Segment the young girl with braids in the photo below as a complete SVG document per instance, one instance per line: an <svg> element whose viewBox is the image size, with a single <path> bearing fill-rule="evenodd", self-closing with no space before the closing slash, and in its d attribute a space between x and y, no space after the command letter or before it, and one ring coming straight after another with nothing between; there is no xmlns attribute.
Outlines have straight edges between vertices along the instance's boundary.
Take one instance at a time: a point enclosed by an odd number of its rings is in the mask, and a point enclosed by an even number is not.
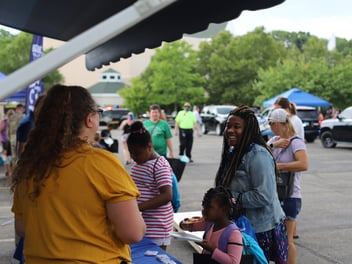
<svg viewBox="0 0 352 264"><path fill-rule="evenodd" d="M173 227L173 209L171 204L172 194L172 170L166 158L160 156L154 151L150 134L140 121L136 121L131 124L130 130L130 134L127 140L128 149L134 162L131 165L130 173L139 190L141 195L138 199L138 207L141 212L147 227L147 233L144 235L165 250L170 243L171 239L170 233Z"/></svg>
<svg viewBox="0 0 352 264"><path fill-rule="evenodd" d="M205 194L202 203L203 210L201 211L205 220L194 223L187 223L187 218L180 222L180 226L182 229L190 231L206 231L204 241L196 243L203 247L203 252L201 253L211 255L211 259L216 261L216 263L225 264L239 264L241 259L243 246L241 233L239 229L234 223L230 221L230 217L232 214L233 206L233 202L231 195L228 190L220 186L215 188L210 188ZM226 248L226 252L221 250L220 241L222 235L230 225L234 225L228 237Z"/></svg>
<svg viewBox="0 0 352 264"><path fill-rule="evenodd" d="M258 242L264 253L268 261L272 260L280 264L287 263L287 236L284 222L285 215L280 205L276 190L276 167L274 159L269 148L260 133L259 125L256 117L253 111L247 106L239 106L230 112L225 126L223 142L223 147L220 165L215 180L217 186L223 186L229 188L236 199L240 199L246 215L254 229Z"/></svg>

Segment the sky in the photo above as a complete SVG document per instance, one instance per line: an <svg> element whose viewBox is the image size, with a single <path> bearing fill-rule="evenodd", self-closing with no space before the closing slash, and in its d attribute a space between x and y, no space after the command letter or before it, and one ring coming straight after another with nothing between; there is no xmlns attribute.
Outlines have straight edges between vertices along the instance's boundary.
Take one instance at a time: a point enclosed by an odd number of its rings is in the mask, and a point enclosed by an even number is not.
<svg viewBox="0 0 352 264"><path fill-rule="evenodd" d="M244 11L237 19L233 20L228 24L227 29L231 31L234 35L242 35L254 30L255 27L264 26L266 31L279 30L299 32L298 31L308 32L321 38L329 39L333 36L349 39L352 39L352 0L287 0L279 5L266 9L254 11Z"/></svg>
<svg viewBox="0 0 352 264"><path fill-rule="evenodd" d="M292 31L296 32L301 31L308 32L319 37L328 39L334 36L348 39L352 39L352 0L287 0L283 3L268 9L253 11L245 11L236 19L230 22L227 27L234 35L243 35L259 26L264 26L267 31L277 30Z"/></svg>

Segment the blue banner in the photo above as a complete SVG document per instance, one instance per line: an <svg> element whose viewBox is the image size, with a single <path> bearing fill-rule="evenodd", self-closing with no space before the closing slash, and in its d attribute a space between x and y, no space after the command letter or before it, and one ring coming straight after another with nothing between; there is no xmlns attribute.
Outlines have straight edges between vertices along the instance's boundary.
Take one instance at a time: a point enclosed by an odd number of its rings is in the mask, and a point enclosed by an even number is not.
<svg viewBox="0 0 352 264"><path fill-rule="evenodd" d="M37 81L28 86L27 90L26 103L26 113L29 114L31 110L32 112L34 109L36 101L40 94L42 94L44 90L44 86L42 81L41 80L37 80ZM34 61L42 56L43 52L43 36L33 35L33 38L30 53L30 62Z"/></svg>

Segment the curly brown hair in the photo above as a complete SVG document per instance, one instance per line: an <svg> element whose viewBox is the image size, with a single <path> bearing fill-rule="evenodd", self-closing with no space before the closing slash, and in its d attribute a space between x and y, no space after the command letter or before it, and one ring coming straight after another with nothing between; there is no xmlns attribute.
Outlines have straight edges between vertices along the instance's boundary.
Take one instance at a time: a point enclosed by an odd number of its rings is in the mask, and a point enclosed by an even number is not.
<svg viewBox="0 0 352 264"><path fill-rule="evenodd" d="M14 191L16 185L20 183L22 180L29 179L33 180L34 192L29 194L32 199L38 197L44 181L51 173L56 168L62 167L63 154L70 150L76 149L83 144L87 143L85 140L79 137L81 129L85 121L87 115L96 111L96 103L87 89L79 86L66 86L58 84L50 88L41 103L39 111L36 113L34 126L30 133L24 150L13 171L13 180L11 189Z"/></svg>

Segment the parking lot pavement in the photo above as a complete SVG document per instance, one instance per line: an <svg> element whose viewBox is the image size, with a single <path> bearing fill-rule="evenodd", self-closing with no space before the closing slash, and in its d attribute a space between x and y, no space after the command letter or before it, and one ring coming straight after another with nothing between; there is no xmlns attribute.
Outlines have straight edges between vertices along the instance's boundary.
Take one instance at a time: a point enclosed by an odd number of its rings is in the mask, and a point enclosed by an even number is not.
<svg viewBox="0 0 352 264"><path fill-rule="evenodd" d="M298 218L297 227L300 238L295 241L298 253L297 264L329 264L333 263L346 264L352 263L352 243L350 243L352 235L352 224L351 220L352 214L352 166L352 144L339 145L336 149L327 149L323 148L319 139L312 143L307 143L307 150L309 158L309 170L303 173L302 184L302 210ZM195 137L192 155L194 162L187 164L179 185L182 205L179 212L199 210L204 192L214 184L214 177L219 164L222 145L222 137L216 136L213 132L199 138ZM173 239L168 251L185 264L192 263L193 248L189 246L187 242ZM173 145L174 153L178 154L178 138L173 138Z"/></svg>
<svg viewBox="0 0 352 264"><path fill-rule="evenodd" d="M298 231L300 238L295 241L298 252L298 264L326 264L336 263L350 264L352 257L352 243L350 243L352 235L352 224L351 220L352 214L352 145L340 145L334 149L326 149L322 147L320 141L316 140L313 144L307 144L309 159L309 170L303 174L302 185L303 191L303 207L298 219ZM192 152L194 163L187 164L179 185L182 204L179 212L199 210L204 192L209 188L213 186L215 174L218 166L223 138L210 133L199 138L195 137L194 147ZM11 263L17 263L11 257L13 246L13 223L2 225L10 215L11 196L8 190L3 187L0 191L0 264ZM168 252L177 258L183 263L188 264L192 263L193 249L188 242L172 239L172 243L168 248ZM173 138L174 153L178 154L178 138ZM121 132L113 129L113 137L120 139ZM118 156L122 159L122 148L120 143L120 152Z"/></svg>
<svg viewBox="0 0 352 264"><path fill-rule="evenodd" d="M15 260L12 260L12 256L14 247L14 231L13 216L10 210L11 208L12 195L9 189L7 181L4 176L4 172L3 167L0 167L0 264L17 263Z"/></svg>
<svg viewBox="0 0 352 264"><path fill-rule="evenodd" d="M352 164L352 145L341 145L334 149L327 149L323 148L319 139L312 143L307 143L309 162L309 170L303 173L302 186L302 210L298 218L297 227L300 238L295 241L298 253L297 264L323 264L340 263L347 264L352 262L352 243L350 243L352 234L352 224L351 220L352 212ZM211 133L195 139L193 154L194 163L187 165L179 185L182 203L180 211L192 211L200 209L200 205L204 192L213 185L215 174L218 167L222 145L222 138ZM168 251L178 258L182 258L183 251L187 254L187 258L182 259L184 263L192 263L192 256L188 251L175 244ZM174 137L174 153L178 148L178 140ZM172 243L176 242L173 238Z"/></svg>

